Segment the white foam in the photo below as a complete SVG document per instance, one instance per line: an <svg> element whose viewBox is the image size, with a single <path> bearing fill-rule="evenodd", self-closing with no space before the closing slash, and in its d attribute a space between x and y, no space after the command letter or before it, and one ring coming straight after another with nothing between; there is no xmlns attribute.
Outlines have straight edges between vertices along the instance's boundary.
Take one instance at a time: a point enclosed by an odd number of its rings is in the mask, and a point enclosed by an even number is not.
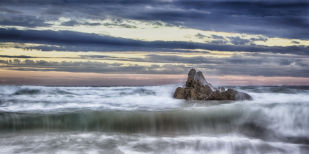
<svg viewBox="0 0 309 154"><path fill-rule="evenodd" d="M172 93L176 86L159 86L137 87L46 87L24 86L22 87L0 87L0 91L2 96L1 101L1 111L19 112L26 111L46 111L72 109L116 110L162 110L176 108L181 106L182 102L181 100L172 99ZM40 90L40 93L30 94L22 94L14 95L15 92L22 89Z"/></svg>
<svg viewBox="0 0 309 154"><path fill-rule="evenodd" d="M240 153L244 154L261 153L270 153L274 154L278 153L282 154L286 153L287 154L291 153L296 154L300 153L300 145L280 142L265 141L258 139L254 139L248 138L234 134L214 137L215 136L206 136L202 134L198 135L178 136L159 136L137 135L113 134L109 134L98 132L87 132L89 133L81 132L56 132L48 133L36 132L33 134L29 133L5 135L7 136L0 136L0 149L7 153L15 153L19 151L30 153L123 153L128 154L151 153L187 153L194 154L211 153L218 154Z"/></svg>
<svg viewBox="0 0 309 154"><path fill-rule="evenodd" d="M253 101L249 101L252 103L289 103L309 103L309 94L307 93L272 93L268 92L262 93L251 93L253 92L249 93L253 98Z"/></svg>

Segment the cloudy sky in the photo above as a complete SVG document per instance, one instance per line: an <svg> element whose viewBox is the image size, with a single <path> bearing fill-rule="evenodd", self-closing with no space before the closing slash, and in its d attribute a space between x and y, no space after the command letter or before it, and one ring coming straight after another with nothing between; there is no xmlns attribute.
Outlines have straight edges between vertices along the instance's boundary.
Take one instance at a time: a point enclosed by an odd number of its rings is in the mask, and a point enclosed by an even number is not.
<svg viewBox="0 0 309 154"><path fill-rule="evenodd" d="M204 72L209 80L219 85L309 85L309 0L303 0L155 0L84 0L0 0L0 84L92 85L147 85L177 83L182 82L190 68L195 68Z"/></svg>

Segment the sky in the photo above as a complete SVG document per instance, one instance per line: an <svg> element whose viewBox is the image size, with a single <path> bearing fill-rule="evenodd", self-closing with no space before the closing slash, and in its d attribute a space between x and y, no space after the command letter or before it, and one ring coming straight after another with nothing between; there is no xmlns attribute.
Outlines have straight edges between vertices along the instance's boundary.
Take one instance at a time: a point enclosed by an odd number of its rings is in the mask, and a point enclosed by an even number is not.
<svg viewBox="0 0 309 154"><path fill-rule="evenodd" d="M208 80L217 85L309 85L309 0L303 0L86 0L0 0L0 84L60 85L151 85L180 83L184 81L187 73L191 68L195 68L203 72Z"/></svg>

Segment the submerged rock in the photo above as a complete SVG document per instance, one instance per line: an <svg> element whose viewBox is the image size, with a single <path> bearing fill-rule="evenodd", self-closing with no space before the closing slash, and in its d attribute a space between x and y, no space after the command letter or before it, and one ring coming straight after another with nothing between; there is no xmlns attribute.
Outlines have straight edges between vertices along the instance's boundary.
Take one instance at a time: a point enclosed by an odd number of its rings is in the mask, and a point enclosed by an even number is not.
<svg viewBox="0 0 309 154"><path fill-rule="evenodd" d="M195 100L251 100L252 98L251 96L245 93L236 91L237 90L229 89L225 90L225 88L223 87L215 88L208 82L206 80L202 72L201 71L197 72L196 71L195 69L191 69L188 74L188 76L185 87L178 87L175 92L174 94L174 98L180 99Z"/></svg>

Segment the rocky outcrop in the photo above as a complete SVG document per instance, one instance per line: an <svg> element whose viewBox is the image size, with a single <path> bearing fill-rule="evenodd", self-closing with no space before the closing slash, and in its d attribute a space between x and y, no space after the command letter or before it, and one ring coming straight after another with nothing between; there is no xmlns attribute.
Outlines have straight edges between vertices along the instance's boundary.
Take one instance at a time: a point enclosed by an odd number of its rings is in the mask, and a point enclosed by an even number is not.
<svg viewBox="0 0 309 154"><path fill-rule="evenodd" d="M196 71L195 69L191 69L188 74L188 77L186 82L185 87L178 87L175 92L174 94L174 98L180 99L195 100L249 100L253 98L248 94L231 89L227 89L227 90L223 87L217 88L213 87L209 82L207 82L201 71L197 72Z"/></svg>

